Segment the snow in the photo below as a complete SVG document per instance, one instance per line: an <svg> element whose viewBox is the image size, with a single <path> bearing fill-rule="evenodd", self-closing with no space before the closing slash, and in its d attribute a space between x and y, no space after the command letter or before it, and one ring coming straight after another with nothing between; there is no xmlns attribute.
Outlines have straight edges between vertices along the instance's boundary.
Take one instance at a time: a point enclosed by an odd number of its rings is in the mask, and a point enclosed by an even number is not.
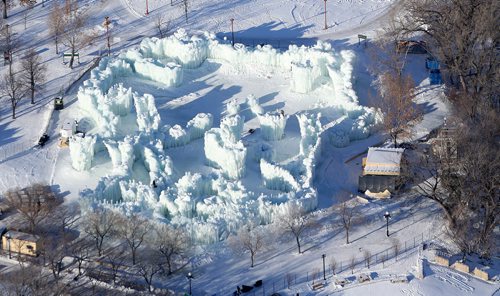
<svg viewBox="0 0 500 296"><path fill-rule="evenodd" d="M400 5L398 1L327 1L328 30L323 29L323 1L217 1L209 0L193 1L187 25L176 6L173 10L169 1L149 0L151 17L144 17L145 1L135 0L107 1L83 0L80 4L91 12L93 22L109 15L113 22L112 57L103 57L98 65L73 86L69 87L104 49L102 38L80 52L81 63L70 71L55 55L46 20L47 9L36 6L24 32L21 9L16 7L7 21L23 42L19 57L26 48L36 48L49 68L49 76L34 106L23 100L16 120L8 119L8 105L0 110L0 189L22 186L35 182L47 182L67 193L66 202L78 200L84 210L99 205L125 212L140 212L150 219L183 227L196 243L207 243L190 264L196 278L195 292L229 295L236 285L263 278L268 294L282 282L286 273L305 274L321 266L320 253L345 263L362 248L376 252L391 245L379 228L385 226L382 215L387 209L395 216L390 226L399 241L412 240L409 235L437 229L442 223L434 206L402 198L367 202L362 209L369 222L353 229L353 243L345 246L343 235L329 226L339 218L325 209L335 201L339 191L355 192L360 158L349 159L384 140L376 128L382 116L366 102L372 80L364 69L371 61L365 49L357 46L357 33L368 35L368 48L378 29ZM304 204L323 223L305 242L305 254L296 255L292 243L275 234L270 250L258 255L256 268L249 269L246 261L231 252L223 240L247 223L269 224L285 211L290 201ZM284 295L369 294L419 295L489 295L498 289L498 284L489 285L450 270L430 265L424 260L425 280L410 279L410 284L391 284L386 280L334 292L329 285L324 291L312 292L306 284L279 291ZM418 103L427 106L423 122L415 127L417 138L440 125L448 110L443 87L430 86L421 58L408 56L407 68L418 84ZM372 268L384 280L391 274L413 273L415 258L409 255L408 259ZM85 137L72 136L69 149L59 148L57 137L63 122L79 122L78 129L86 133ZM172 20L172 28L186 27L163 39L146 37L158 34L151 18L159 13ZM52 137L44 149L33 149L33 144L44 131ZM179 291L186 289L187 282L181 274L168 282ZM64 94L64 111L53 111L52 98ZM235 47L230 44L229 17L234 17ZM261 118L269 119L261 129ZM266 178L273 189L265 188Z"/></svg>

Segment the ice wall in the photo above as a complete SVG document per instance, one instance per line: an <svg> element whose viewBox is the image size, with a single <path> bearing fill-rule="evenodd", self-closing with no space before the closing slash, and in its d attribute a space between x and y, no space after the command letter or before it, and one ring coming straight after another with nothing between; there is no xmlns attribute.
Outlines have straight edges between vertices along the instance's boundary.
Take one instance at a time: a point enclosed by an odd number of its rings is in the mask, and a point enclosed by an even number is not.
<svg viewBox="0 0 500 296"><path fill-rule="evenodd" d="M257 98L252 94L251 94L247 96L246 102L249 107L250 108L252 113L257 116L260 115L262 115L264 112L263 108L261 107Z"/></svg>
<svg viewBox="0 0 500 296"><path fill-rule="evenodd" d="M228 101L226 105L226 112L228 116L237 115L240 110L240 106L236 99L232 99Z"/></svg>
<svg viewBox="0 0 500 296"><path fill-rule="evenodd" d="M88 135L86 137L82 137L78 135L70 137L69 144L70 155L72 162L72 167L78 171L82 171L89 170L91 167L94 154L94 147L96 143L96 137Z"/></svg>
<svg viewBox="0 0 500 296"><path fill-rule="evenodd" d="M300 146L300 155L307 155L311 148L315 145L319 135L322 131L322 125L320 121L321 115L320 113L312 114L303 113L296 115L299 123L301 137Z"/></svg>
<svg viewBox="0 0 500 296"><path fill-rule="evenodd" d="M231 179L240 179L245 174L245 164L247 151L242 142L232 143L229 141L224 141L221 129L217 128L213 128L205 133L204 142L205 155L208 163L210 165L221 170L225 176Z"/></svg>
<svg viewBox="0 0 500 296"><path fill-rule="evenodd" d="M261 159L260 164L260 168L264 184L265 187L274 190L279 190L285 192L296 191L301 187L295 180L293 176L286 170L276 165L270 163L263 159Z"/></svg>
<svg viewBox="0 0 500 296"><path fill-rule="evenodd" d="M221 135L223 142L227 142L235 144L241 139L241 135L243 131L244 121L244 117L237 115L233 115L235 116L230 116L222 118L220 125Z"/></svg>
<svg viewBox="0 0 500 296"><path fill-rule="evenodd" d="M130 137L126 137L123 141L105 140L104 143L112 162L115 174L125 175L129 173L132 168L133 163L135 159L134 150L134 140Z"/></svg>
<svg viewBox="0 0 500 296"><path fill-rule="evenodd" d="M212 114L208 113L199 113L192 119L187 123L186 128L187 129L190 136L190 139L193 140L203 137L204 133L213 127L213 118Z"/></svg>
<svg viewBox="0 0 500 296"><path fill-rule="evenodd" d="M309 93L319 85L319 79L323 76L321 72L319 67L313 67L308 59L304 62L298 63L292 63L290 85L293 92L305 94Z"/></svg>
<svg viewBox="0 0 500 296"><path fill-rule="evenodd" d="M284 133L288 116L285 116L281 113L274 112L276 113L267 113L258 117L260 122L261 128L261 133L264 139L269 141L273 141L280 140L284 137Z"/></svg>
<svg viewBox="0 0 500 296"><path fill-rule="evenodd" d="M137 124L139 131L148 132L155 131L159 128L161 120L160 116L156 108L155 101L153 96L149 94L145 94L142 96L134 95L134 105L136 110L137 118Z"/></svg>

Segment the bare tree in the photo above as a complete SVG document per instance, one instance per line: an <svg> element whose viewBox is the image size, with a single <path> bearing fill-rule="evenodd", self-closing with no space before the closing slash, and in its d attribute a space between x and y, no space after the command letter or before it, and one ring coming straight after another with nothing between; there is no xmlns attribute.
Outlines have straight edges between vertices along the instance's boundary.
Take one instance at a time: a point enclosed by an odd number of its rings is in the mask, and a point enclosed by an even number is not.
<svg viewBox="0 0 500 296"><path fill-rule="evenodd" d="M302 205L295 203L289 203L284 207L284 211L278 219L278 225L281 230L285 234L292 235L295 239L298 249L298 253L301 254L301 240L306 233L317 225L314 220L312 220L310 216L306 215L306 212Z"/></svg>
<svg viewBox="0 0 500 296"><path fill-rule="evenodd" d="M59 54L59 43L60 39L64 32L66 17L58 2L59 1L55 1L49 15L48 20L48 24L50 33L53 39L54 38L56 54Z"/></svg>
<svg viewBox="0 0 500 296"><path fill-rule="evenodd" d="M365 249L364 254L365 263L368 269L370 268L371 259L371 255L370 251L366 250Z"/></svg>
<svg viewBox="0 0 500 296"><path fill-rule="evenodd" d="M106 253L105 259L111 270L111 272L113 283L117 284L116 283L120 270L124 268L125 258L125 254L119 249L113 248L113 249Z"/></svg>
<svg viewBox="0 0 500 296"><path fill-rule="evenodd" d="M117 224L118 225L118 233L121 238L123 238L130 249L132 258L133 265L137 264L136 263L136 257L138 248L142 245L149 230L149 224L146 219L143 218L136 214L132 214L131 216L121 216Z"/></svg>
<svg viewBox="0 0 500 296"><path fill-rule="evenodd" d="M349 233L355 220L356 220L358 213L357 204L354 202L350 202L346 200L344 200L340 205L338 211L340 218L340 223L346 233L346 244L350 244L349 237Z"/></svg>
<svg viewBox="0 0 500 296"><path fill-rule="evenodd" d="M155 25L158 31L160 38L165 38L168 33L170 29L171 19L166 19L165 15L159 13L159 14L156 15L155 20Z"/></svg>
<svg viewBox="0 0 500 296"><path fill-rule="evenodd" d="M21 0L18 2L22 5L21 6L25 7L25 9L23 13L24 27L25 31L27 28L27 20L33 9L36 3L36 1L34 0Z"/></svg>
<svg viewBox="0 0 500 296"><path fill-rule="evenodd" d="M396 262L398 260L398 256L400 251L401 245L399 241L399 240L394 238L393 240L392 238L392 246L394 250L394 254Z"/></svg>
<svg viewBox="0 0 500 296"><path fill-rule="evenodd" d="M244 252L248 251L250 254L251 263L251 267L254 267L255 257L265 246L265 236L261 228L256 228L254 224L250 224L243 227L238 231L237 235L232 237L230 243L233 249L238 252Z"/></svg>
<svg viewBox="0 0 500 296"><path fill-rule="evenodd" d="M67 20L64 25L64 33L62 36L62 43L70 49L71 56L69 63L69 67L73 69L74 59L77 52L82 48L88 45L94 37L94 34L85 31L87 25L88 19L88 15L82 11L74 12L68 16Z"/></svg>
<svg viewBox="0 0 500 296"><path fill-rule="evenodd" d="M332 258L329 263L329 266L332 271L333 274L335 274L338 266L338 264L336 260Z"/></svg>
<svg viewBox="0 0 500 296"><path fill-rule="evenodd" d="M386 254L381 254L380 259L380 260L383 264L383 268L385 268L385 262L386 262L388 258Z"/></svg>
<svg viewBox="0 0 500 296"><path fill-rule="evenodd" d="M83 274L82 269L83 271L83 264L88 261L91 257L92 242L90 241L85 237L80 239L73 241L69 247L69 251L71 255L75 260L77 264L78 272L78 276L82 275Z"/></svg>
<svg viewBox="0 0 500 296"><path fill-rule="evenodd" d="M55 207L57 201L55 195L49 186L41 184L35 184L31 186L23 189L18 189L10 190L5 193L5 197L8 204L19 212L22 218L27 222L29 231L33 234L39 224L48 217Z"/></svg>
<svg viewBox="0 0 500 296"><path fill-rule="evenodd" d="M162 270L162 266L160 258L157 252L153 250L149 250L144 252L144 253L141 257L136 266L137 270L137 274L142 277L145 281L148 287L148 291L151 292L153 291L153 281L156 275Z"/></svg>
<svg viewBox="0 0 500 296"><path fill-rule="evenodd" d="M45 80L46 75L46 66L42 64L41 58L35 50L31 49L22 61L22 79L24 84L29 85L29 89L31 96L31 104L35 104L35 92Z"/></svg>
<svg viewBox="0 0 500 296"><path fill-rule="evenodd" d="M3 19L7 19L8 17L8 13L7 13L9 8L14 5L12 0L2 0L3 8Z"/></svg>
<svg viewBox="0 0 500 296"><path fill-rule="evenodd" d="M291 273L287 273L285 277L286 279L287 285L287 287L289 290L292 285L294 280L294 275Z"/></svg>
<svg viewBox="0 0 500 296"><path fill-rule="evenodd" d="M103 252L103 245L106 239L107 239L116 232L116 226L119 221L119 216L113 212L113 211L101 208L97 208L92 212L86 213L84 223L84 230L88 235L94 239L96 248L98 252L98 256L102 256Z"/></svg>
<svg viewBox="0 0 500 296"><path fill-rule="evenodd" d="M41 244L41 252L43 256L45 262L47 262L55 280L57 281L59 279L60 273L62 270L62 263L63 259L67 254L68 245L68 241L67 237L63 236L52 236L47 234L42 237Z"/></svg>
<svg viewBox="0 0 500 296"><path fill-rule="evenodd" d="M320 279L320 269L316 268L312 271L311 275L312 281L313 286L314 284L316 280L316 279Z"/></svg>
<svg viewBox="0 0 500 296"><path fill-rule="evenodd" d="M381 75L380 80L379 94L381 99L378 105L384 116L383 121L383 128L390 136L394 143L394 146L397 147L397 140L402 137L407 137L411 135L413 131L413 126L423 118L420 110L413 101L414 97L414 84L413 80L409 75L405 75L388 71Z"/></svg>
<svg viewBox="0 0 500 296"><path fill-rule="evenodd" d="M16 109L20 102L27 93L28 91L23 82L14 72L15 71L9 71L9 73L5 74L1 82L0 87L0 94L2 97L7 98L10 102L12 110L12 118L15 119L16 117Z"/></svg>
<svg viewBox="0 0 500 296"><path fill-rule="evenodd" d="M354 272L354 271L356 264L356 258L354 254L350 259L349 264L349 266L351 270L351 274L355 273Z"/></svg>
<svg viewBox="0 0 500 296"><path fill-rule="evenodd" d="M162 256L166 266L168 274L172 274L175 270L176 263L178 262L186 256L189 247L188 242L188 238L183 230L166 224L156 226L156 230L157 234L154 244L160 255Z"/></svg>

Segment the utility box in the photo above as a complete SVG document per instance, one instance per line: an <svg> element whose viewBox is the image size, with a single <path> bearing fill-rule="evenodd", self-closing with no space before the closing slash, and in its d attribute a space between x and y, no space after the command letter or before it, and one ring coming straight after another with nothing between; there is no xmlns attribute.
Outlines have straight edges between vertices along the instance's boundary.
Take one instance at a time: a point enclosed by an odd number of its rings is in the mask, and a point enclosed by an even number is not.
<svg viewBox="0 0 500 296"><path fill-rule="evenodd" d="M63 98L56 97L54 100L54 109L56 110L60 110L64 109Z"/></svg>
<svg viewBox="0 0 500 296"><path fill-rule="evenodd" d="M74 121L70 120L66 120L63 124L60 131L61 138L68 138L74 135L76 131L76 125Z"/></svg>

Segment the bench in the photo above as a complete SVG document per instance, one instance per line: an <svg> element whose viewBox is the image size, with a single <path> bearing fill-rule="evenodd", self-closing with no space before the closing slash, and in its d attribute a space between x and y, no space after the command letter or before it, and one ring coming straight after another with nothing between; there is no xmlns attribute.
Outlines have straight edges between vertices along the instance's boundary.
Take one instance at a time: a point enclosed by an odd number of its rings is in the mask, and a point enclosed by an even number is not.
<svg viewBox="0 0 500 296"><path fill-rule="evenodd" d="M318 290L323 288L324 287L323 283L319 282L312 285L312 290Z"/></svg>

